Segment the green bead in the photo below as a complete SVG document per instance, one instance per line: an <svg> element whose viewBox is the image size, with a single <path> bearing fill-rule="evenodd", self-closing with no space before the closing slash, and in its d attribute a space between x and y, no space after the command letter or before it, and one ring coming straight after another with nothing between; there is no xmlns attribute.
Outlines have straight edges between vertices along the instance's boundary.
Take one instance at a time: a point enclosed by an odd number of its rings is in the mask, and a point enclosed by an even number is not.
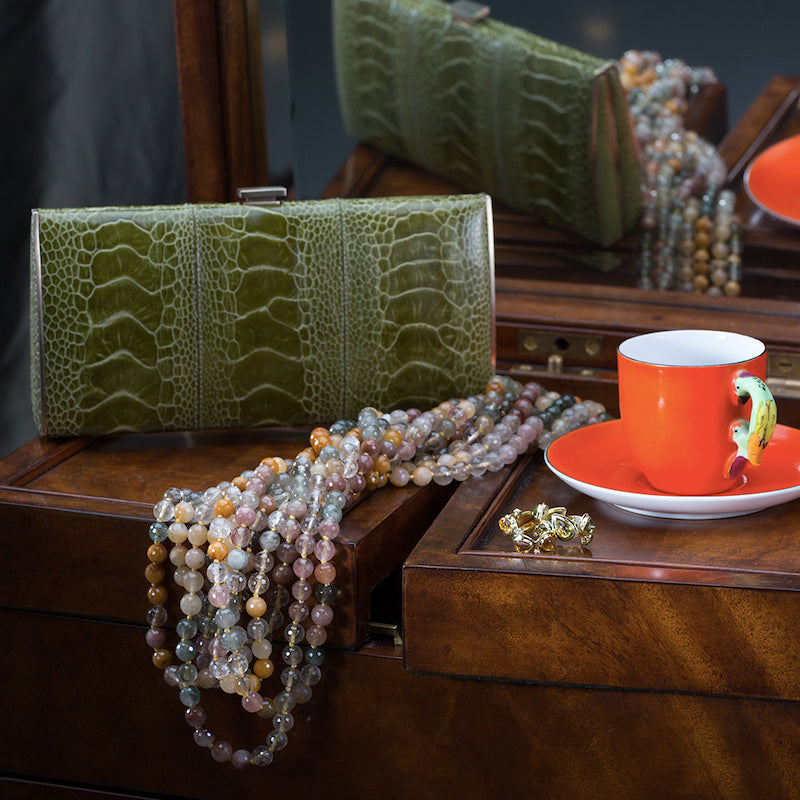
<svg viewBox="0 0 800 800"><path fill-rule="evenodd" d="M185 686L180 690L179 695L180 702L187 707L192 707L198 705L201 694L199 689L195 686Z"/></svg>
<svg viewBox="0 0 800 800"><path fill-rule="evenodd" d="M323 649L319 647L315 647L307 649L305 656L307 663L313 666L319 666L325 661L325 653Z"/></svg>

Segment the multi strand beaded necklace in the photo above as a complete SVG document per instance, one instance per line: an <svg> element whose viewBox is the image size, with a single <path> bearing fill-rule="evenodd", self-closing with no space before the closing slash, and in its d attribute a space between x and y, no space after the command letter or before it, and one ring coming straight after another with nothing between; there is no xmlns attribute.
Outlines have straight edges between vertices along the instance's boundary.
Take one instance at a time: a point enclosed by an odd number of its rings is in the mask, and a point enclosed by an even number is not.
<svg viewBox="0 0 800 800"><path fill-rule="evenodd" d="M673 289L706 294L736 296L741 293L743 243L740 222L734 213L735 194L725 187L727 167L715 147L684 126L689 96L700 88L718 82L709 68L691 68L679 59L663 60L652 51L628 51L620 61L620 73L632 114L642 159L643 203L641 246L639 261L639 284L641 288Z"/></svg>
<svg viewBox="0 0 800 800"><path fill-rule="evenodd" d="M312 430L307 447L293 459L266 457L255 468L202 491L170 488L155 506L145 576L149 584L146 642L153 648L153 664L164 671L165 682L176 688L197 745L209 749L213 759L238 767L268 765L286 743L294 723L293 708L310 700L313 686L320 681L327 631L333 619L336 542L343 514L365 493L386 486L445 484L498 471L515 460L537 442L542 449L554 438L578 427L609 418L601 404L543 390L538 383L521 384L506 377L495 377L480 396L448 401L424 413L416 409L384 413L365 407L355 419ZM236 748L210 731L201 702L202 691L215 688L238 697L243 709L273 722L264 742L249 749ZM174 570L174 582L182 591L174 654L167 648L166 565ZM276 670L276 650L283 664L277 693L269 697L265 684Z"/></svg>

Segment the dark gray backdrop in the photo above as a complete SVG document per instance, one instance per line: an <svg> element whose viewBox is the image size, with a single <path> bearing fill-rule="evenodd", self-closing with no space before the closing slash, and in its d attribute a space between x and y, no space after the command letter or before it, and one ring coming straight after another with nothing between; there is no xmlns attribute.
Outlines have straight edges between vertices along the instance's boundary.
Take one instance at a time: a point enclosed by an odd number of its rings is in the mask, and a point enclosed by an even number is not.
<svg viewBox="0 0 800 800"><path fill-rule="evenodd" d="M0 457L35 435L28 392L27 274L30 209L35 207L165 203L185 201L182 143L173 44L172 3L167 0L0 0L0 99L4 113L0 127L2 162L0 232L3 283L0 295ZM736 121L774 73L800 74L796 42L800 21L800 5L793 0L718 3L675 0L653 4L629 0L538 2L530 0L494 0L493 16L603 57L617 57L627 48L654 49L697 65L711 65L729 88L730 121ZM293 171L298 198L316 196L352 146L339 121L330 50L330 13L328 0L262 0L265 87L268 94L271 172L279 179Z"/></svg>

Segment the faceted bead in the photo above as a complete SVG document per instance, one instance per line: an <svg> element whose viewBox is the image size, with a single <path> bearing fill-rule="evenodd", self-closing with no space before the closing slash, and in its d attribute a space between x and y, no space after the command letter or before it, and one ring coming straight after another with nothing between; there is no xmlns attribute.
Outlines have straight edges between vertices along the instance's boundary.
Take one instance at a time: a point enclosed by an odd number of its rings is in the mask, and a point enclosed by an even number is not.
<svg viewBox="0 0 800 800"><path fill-rule="evenodd" d="M196 616L202 611L203 601L199 594L184 594L180 601L180 608L184 615L189 616Z"/></svg>
<svg viewBox="0 0 800 800"><path fill-rule="evenodd" d="M166 588L160 584L152 585L148 588L147 595L148 601L153 605L162 605L166 602L168 595Z"/></svg>
<svg viewBox="0 0 800 800"><path fill-rule="evenodd" d="M260 710L263 706L263 699L258 692L251 692L242 698L242 705L245 710L251 713L254 713Z"/></svg>
<svg viewBox="0 0 800 800"><path fill-rule="evenodd" d="M196 729L202 727L206 720L206 714L203 708L199 706L195 706L191 707L188 707L184 713L184 717L187 723L192 727Z"/></svg>
<svg viewBox="0 0 800 800"><path fill-rule="evenodd" d="M189 707L196 706L200 700L200 690L194 686L184 686L179 693L180 702L184 705Z"/></svg>
<svg viewBox="0 0 800 800"><path fill-rule="evenodd" d="M261 679L268 679L274 673L274 664L270 659L265 657L266 658L260 658L254 662L253 669L254 673Z"/></svg>
<svg viewBox="0 0 800 800"><path fill-rule="evenodd" d="M152 656L152 661L155 667L160 669L164 669L169 666L172 660L172 655L168 650L159 648L154 650Z"/></svg>
<svg viewBox="0 0 800 800"><path fill-rule="evenodd" d="M149 561L155 564L163 563L167 559L168 553L167 548L162 544L158 542L153 542L148 548L147 553L147 557Z"/></svg>
<svg viewBox="0 0 800 800"><path fill-rule="evenodd" d="M197 728L193 735L195 743L200 747L209 748L214 744L215 738L214 734L209 730L205 728Z"/></svg>
<svg viewBox="0 0 800 800"><path fill-rule="evenodd" d="M325 643L327 639L327 633L324 627L313 625L308 628L306 634L306 638L309 644L313 647L319 647Z"/></svg>
<svg viewBox="0 0 800 800"><path fill-rule="evenodd" d="M271 764L274 758L273 754L267 746L261 745L254 748L252 752L252 763L257 766L267 766Z"/></svg>
<svg viewBox="0 0 800 800"><path fill-rule="evenodd" d="M332 564L328 563L321 563L316 566L314 573L315 577L320 584L331 584L335 580L336 570Z"/></svg>
<svg viewBox="0 0 800 800"><path fill-rule="evenodd" d="M211 755L214 760L220 763L225 763L231 759L233 751L231 744L225 741L219 741L214 743L211 749Z"/></svg>
<svg viewBox="0 0 800 800"><path fill-rule="evenodd" d="M323 627L330 625L333 620L333 611L330 605L317 604L313 607L311 613L312 622L316 625Z"/></svg>

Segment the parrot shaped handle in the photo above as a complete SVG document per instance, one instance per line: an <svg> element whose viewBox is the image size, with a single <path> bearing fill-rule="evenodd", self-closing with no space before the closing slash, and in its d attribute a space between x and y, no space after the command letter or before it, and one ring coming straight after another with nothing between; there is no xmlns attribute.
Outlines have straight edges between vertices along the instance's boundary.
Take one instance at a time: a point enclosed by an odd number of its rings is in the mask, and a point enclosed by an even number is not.
<svg viewBox="0 0 800 800"><path fill-rule="evenodd" d="M737 450L728 467L728 477L734 479L739 477L748 463L758 466L762 460L764 451L772 436L777 423L777 407L772 394L764 381L748 372L740 370L733 382L733 390L740 404L745 404L749 398L752 402L750 420L742 419L731 426L731 439L737 445Z"/></svg>

